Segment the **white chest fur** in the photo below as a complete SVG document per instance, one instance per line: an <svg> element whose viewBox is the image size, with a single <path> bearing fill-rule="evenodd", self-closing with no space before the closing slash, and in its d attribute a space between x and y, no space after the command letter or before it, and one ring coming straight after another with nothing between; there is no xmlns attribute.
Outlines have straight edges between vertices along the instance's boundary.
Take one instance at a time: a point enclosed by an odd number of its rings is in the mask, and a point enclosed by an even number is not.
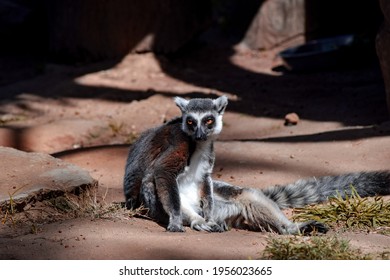
<svg viewBox="0 0 390 280"><path fill-rule="evenodd" d="M198 145L190 160L189 166L185 167L184 171L177 177L177 181L180 195L181 203L182 207L189 207L195 210L200 209L200 189L204 180L206 174L210 174L212 170L214 164L210 161L210 157L214 156L210 154L212 151L210 147L212 143L207 141Z"/></svg>

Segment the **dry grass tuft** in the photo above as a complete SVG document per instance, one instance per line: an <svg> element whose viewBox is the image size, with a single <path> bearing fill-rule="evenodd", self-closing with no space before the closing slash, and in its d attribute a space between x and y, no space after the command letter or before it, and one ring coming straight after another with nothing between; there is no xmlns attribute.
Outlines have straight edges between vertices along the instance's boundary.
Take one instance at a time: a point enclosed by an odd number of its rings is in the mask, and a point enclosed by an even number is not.
<svg viewBox="0 0 390 280"><path fill-rule="evenodd" d="M124 203L105 203L103 197L98 197L97 188L94 187L81 190L77 194L73 193L64 193L60 195L54 195L51 197L47 197L42 201L32 200L27 203L17 204L14 200L11 194L8 203L0 208L0 220L2 224L14 229L26 232L37 233L41 225L58 221L82 217L94 219L128 219L137 216L143 216L146 211L143 207L133 210L128 210L124 207Z"/></svg>
<svg viewBox="0 0 390 280"><path fill-rule="evenodd" d="M365 229L390 228L390 202L385 202L382 197L366 198L361 198L353 187L352 187L352 194L343 199L340 194L329 199L329 203L317 205L313 205L302 208L294 209L294 213L293 218L295 221L314 220L327 224L333 228L338 228L340 227L356 229Z"/></svg>
<svg viewBox="0 0 390 280"><path fill-rule="evenodd" d="M335 237L313 237L291 236L287 236L283 237L271 237L268 239L268 243L263 253L263 258L273 260L362 260L371 259L371 256L362 254L360 250L353 249L349 246L349 242Z"/></svg>

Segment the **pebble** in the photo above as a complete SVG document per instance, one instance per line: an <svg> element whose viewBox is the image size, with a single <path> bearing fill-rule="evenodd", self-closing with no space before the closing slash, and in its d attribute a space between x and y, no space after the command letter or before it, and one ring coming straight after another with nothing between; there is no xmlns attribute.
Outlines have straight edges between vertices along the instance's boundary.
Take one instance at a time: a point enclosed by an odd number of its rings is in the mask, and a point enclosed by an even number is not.
<svg viewBox="0 0 390 280"><path fill-rule="evenodd" d="M297 115L299 114L297 114L293 112L294 113L290 113L285 116L285 121L284 125L286 126L290 126L297 125L300 120L299 116Z"/></svg>

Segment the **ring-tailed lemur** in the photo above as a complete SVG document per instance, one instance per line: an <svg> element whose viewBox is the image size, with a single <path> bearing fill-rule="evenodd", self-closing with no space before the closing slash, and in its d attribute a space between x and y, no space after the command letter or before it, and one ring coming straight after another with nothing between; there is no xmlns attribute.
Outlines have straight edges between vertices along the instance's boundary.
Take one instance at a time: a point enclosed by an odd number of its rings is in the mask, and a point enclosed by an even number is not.
<svg viewBox="0 0 390 280"><path fill-rule="evenodd" d="M214 181L211 177L215 156L213 145L216 138L222 129L222 116L229 101L223 96L216 99L195 99L187 100L176 96L175 101L183 115L156 128L145 131L133 145L129 153L125 169L124 188L127 209L135 208L142 205L148 209L148 215L159 222L167 224L167 231L184 231L184 225L197 230L219 232L224 231L231 227L244 227L256 230L271 230L283 234L296 234L313 230L326 232L326 226L314 221L293 224L280 209L291 207L301 207L308 204L323 202L329 197L338 194L349 194L351 184L361 196L385 195L390 194L390 173L386 171L380 172L365 172L301 180L285 186L275 186L262 190L235 186L219 181Z"/></svg>

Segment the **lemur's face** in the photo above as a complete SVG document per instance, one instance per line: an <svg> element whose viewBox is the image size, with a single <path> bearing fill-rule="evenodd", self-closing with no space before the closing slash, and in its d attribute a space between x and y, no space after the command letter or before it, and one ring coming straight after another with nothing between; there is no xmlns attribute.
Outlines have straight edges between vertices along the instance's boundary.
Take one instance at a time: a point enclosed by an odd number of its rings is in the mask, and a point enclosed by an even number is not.
<svg viewBox="0 0 390 280"><path fill-rule="evenodd" d="M182 112L182 130L196 141L206 141L210 136L217 135L222 131L222 117L228 101L226 97L222 96L214 100L210 99L196 99L186 100L176 96L175 102Z"/></svg>
<svg viewBox="0 0 390 280"><path fill-rule="evenodd" d="M207 140L209 136L215 134L219 134L221 130L220 127L222 127L222 120L219 120L218 116L212 112L206 112L202 113L188 113L183 116L183 129L188 135L192 136L194 140L199 141L203 141Z"/></svg>

